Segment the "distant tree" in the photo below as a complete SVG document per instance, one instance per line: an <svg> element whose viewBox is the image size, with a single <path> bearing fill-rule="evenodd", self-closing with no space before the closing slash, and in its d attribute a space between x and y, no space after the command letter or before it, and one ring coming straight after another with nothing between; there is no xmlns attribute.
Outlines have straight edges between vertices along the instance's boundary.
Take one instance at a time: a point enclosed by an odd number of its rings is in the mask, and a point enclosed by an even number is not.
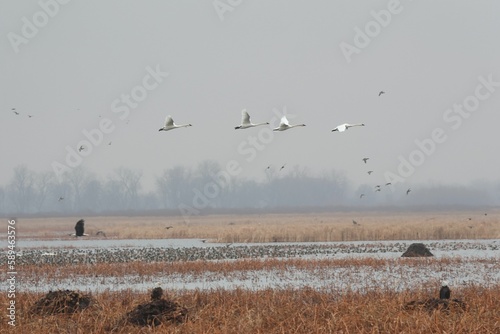
<svg viewBox="0 0 500 334"><path fill-rule="evenodd" d="M232 181L228 173L223 171L219 163L212 160L205 160L198 164L192 183L192 198L194 198L194 192L195 190L203 195L209 202L208 206L215 207L222 207L227 194L229 192L232 185Z"/></svg>
<svg viewBox="0 0 500 334"><path fill-rule="evenodd" d="M42 208L45 203L51 187L54 181L55 181L55 177L54 173L50 171L45 171L47 172L42 172L35 174L35 196L36 208L38 212L42 212Z"/></svg>
<svg viewBox="0 0 500 334"><path fill-rule="evenodd" d="M192 183L190 171L184 167L180 166L176 166L163 172L162 176L156 178L156 186L163 208L175 208L182 203L188 205L192 205L189 200L191 184Z"/></svg>
<svg viewBox="0 0 500 334"><path fill-rule="evenodd" d="M86 211L99 212L104 207L102 192L103 192L102 185L100 181L96 179L90 179L85 185L81 197L82 202L81 207Z"/></svg>
<svg viewBox="0 0 500 334"><path fill-rule="evenodd" d="M237 180L233 182L232 188L227 191L227 195L226 199L224 203L226 207L238 208L263 208L268 207L271 203L268 195L266 192L267 184L260 184L253 180Z"/></svg>
<svg viewBox="0 0 500 334"><path fill-rule="evenodd" d="M73 193L72 188L68 182L64 180L56 180L50 184L48 197L47 202L50 206L51 209L57 212L63 212L67 213L71 212L72 207L72 203Z"/></svg>
<svg viewBox="0 0 500 334"><path fill-rule="evenodd" d="M140 182L142 175L142 171L135 171L124 167L120 167L114 170L114 174L116 175L116 181L120 183L124 191L125 209L135 209L139 206L138 199L138 192L140 188Z"/></svg>
<svg viewBox="0 0 500 334"><path fill-rule="evenodd" d="M107 211L112 210L122 210L126 209L126 203L125 190L123 184L119 181L113 178L108 178L106 182L104 183L102 191L102 204L103 208Z"/></svg>
<svg viewBox="0 0 500 334"><path fill-rule="evenodd" d="M70 171L64 174L64 179L70 186L72 191L73 197L73 210L78 211L82 209L82 198L81 194L86 185L93 177L84 167L80 166L74 168Z"/></svg>
<svg viewBox="0 0 500 334"><path fill-rule="evenodd" d="M309 172L307 167L296 165L295 165L290 168L289 176L295 179L304 179L308 177L309 177Z"/></svg>
<svg viewBox="0 0 500 334"><path fill-rule="evenodd" d="M152 191L140 196L141 209L146 210L155 210L160 208L160 201L158 196L156 192Z"/></svg>
<svg viewBox="0 0 500 334"><path fill-rule="evenodd" d="M10 198L12 202L17 213L25 213L30 211L32 207L32 203L34 198L34 187L35 180L34 173L25 166L21 165L14 168L14 174L12 179L8 187L9 198Z"/></svg>

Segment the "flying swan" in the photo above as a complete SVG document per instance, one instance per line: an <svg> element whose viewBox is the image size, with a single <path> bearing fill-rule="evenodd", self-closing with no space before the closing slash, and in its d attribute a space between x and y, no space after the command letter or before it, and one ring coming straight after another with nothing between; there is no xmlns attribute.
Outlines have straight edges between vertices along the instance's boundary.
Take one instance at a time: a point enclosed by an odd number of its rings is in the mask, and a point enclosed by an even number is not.
<svg viewBox="0 0 500 334"><path fill-rule="evenodd" d="M191 124L187 124L179 125L175 124L174 121L170 115L166 117L165 121L165 125L161 128L160 127L159 131L167 131L178 128L184 127L188 127L192 126Z"/></svg>
<svg viewBox="0 0 500 334"><path fill-rule="evenodd" d="M275 131L283 131L296 127L302 126L306 126L307 125L303 124L290 125L285 115L281 119L280 125L272 130Z"/></svg>
<svg viewBox="0 0 500 334"><path fill-rule="evenodd" d="M339 125L331 131L333 132L335 131L342 132L346 131L348 128L358 126L365 126L365 124L363 123L351 124L346 123Z"/></svg>
<svg viewBox="0 0 500 334"><path fill-rule="evenodd" d="M246 110L247 109L243 109L242 112L242 118L241 125L235 127L235 129L245 129L262 125L266 125L270 124L268 122L258 123L257 124L251 123L250 118L250 116Z"/></svg>

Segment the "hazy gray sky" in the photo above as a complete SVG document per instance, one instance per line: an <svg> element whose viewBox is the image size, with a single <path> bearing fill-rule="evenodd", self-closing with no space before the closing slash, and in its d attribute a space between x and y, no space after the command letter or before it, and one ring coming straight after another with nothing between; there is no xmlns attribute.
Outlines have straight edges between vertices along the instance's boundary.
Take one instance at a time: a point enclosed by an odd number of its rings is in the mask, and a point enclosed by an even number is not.
<svg viewBox="0 0 500 334"><path fill-rule="evenodd" d="M76 152L80 141L87 139L82 132L98 129L101 119L109 119L110 130L99 144L87 148L81 164L104 177L120 166L143 170L145 185L151 186L155 177L165 169L178 165L193 166L206 159L216 160L223 166L234 159L241 167L238 177L264 179L264 168L269 165L301 165L318 174L333 169L344 172L355 184L395 176L407 184L435 182L467 184L479 179L498 181L500 142L498 132L500 117L500 44L498 40L500 3L496 1L255 1L222 0L218 1L70 1L3 1L0 12L0 32L1 146L0 185L8 182L16 165L23 164L36 171L52 170L54 161L66 165L67 146ZM234 130L245 107L255 122L272 121L269 127ZM291 123L304 123L308 126L281 132L270 132L285 109ZM193 127L166 132L158 132L168 114L178 123L191 123ZM343 133L331 132L334 127L345 122L367 124ZM408 161L406 169L400 169L401 159ZM424 141L428 145L421 149L415 141ZM364 157L371 158L366 165L360 160Z"/></svg>

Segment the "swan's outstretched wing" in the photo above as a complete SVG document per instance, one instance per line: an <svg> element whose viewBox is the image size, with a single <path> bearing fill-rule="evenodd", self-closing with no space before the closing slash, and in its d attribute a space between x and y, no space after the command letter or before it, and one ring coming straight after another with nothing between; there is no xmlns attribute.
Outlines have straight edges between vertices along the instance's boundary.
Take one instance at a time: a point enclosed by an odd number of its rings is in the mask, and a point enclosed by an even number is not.
<svg viewBox="0 0 500 334"><path fill-rule="evenodd" d="M251 124L250 120L250 116L246 110L247 109L243 109L242 112L242 119L241 124L243 125L247 125Z"/></svg>
<svg viewBox="0 0 500 334"><path fill-rule="evenodd" d="M171 116L170 115L166 117L165 122L165 127L170 127L174 125L174 122Z"/></svg>

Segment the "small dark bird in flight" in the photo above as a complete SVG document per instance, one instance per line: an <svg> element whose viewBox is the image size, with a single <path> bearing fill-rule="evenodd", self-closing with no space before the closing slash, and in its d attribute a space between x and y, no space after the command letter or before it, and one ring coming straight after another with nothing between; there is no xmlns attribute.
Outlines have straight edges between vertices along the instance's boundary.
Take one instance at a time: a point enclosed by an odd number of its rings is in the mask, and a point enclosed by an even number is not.
<svg viewBox="0 0 500 334"><path fill-rule="evenodd" d="M354 220L352 220L353 225L358 225L358 223Z"/></svg>
<svg viewBox="0 0 500 334"><path fill-rule="evenodd" d="M166 226L165 229L168 229L166 230L173 228L173 226Z"/></svg>
<svg viewBox="0 0 500 334"><path fill-rule="evenodd" d="M26 115L30 118L34 117L32 116L34 115L28 115L30 114Z"/></svg>
<svg viewBox="0 0 500 334"><path fill-rule="evenodd" d="M271 166L272 165L267 166L266 170L268 170L272 167Z"/></svg>
<svg viewBox="0 0 500 334"><path fill-rule="evenodd" d="M359 198L361 198L365 196L365 194L360 194Z"/></svg>
<svg viewBox="0 0 500 334"><path fill-rule="evenodd" d="M380 91L378 95L378 96L382 96L380 95L385 94L385 91Z"/></svg>
<svg viewBox="0 0 500 334"><path fill-rule="evenodd" d="M362 159L366 165L367 161L368 160L370 159L368 158L364 158Z"/></svg>
<svg viewBox="0 0 500 334"><path fill-rule="evenodd" d="M62 197L59 197L58 201L60 201L64 200L64 197L60 196Z"/></svg>
<svg viewBox="0 0 500 334"><path fill-rule="evenodd" d="M281 166L280 171L285 168L286 164L285 164Z"/></svg>
<svg viewBox="0 0 500 334"><path fill-rule="evenodd" d="M376 185L375 188L381 188L381 186L380 185Z"/></svg>
<svg viewBox="0 0 500 334"><path fill-rule="evenodd" d="M102 235L102 236L106 237L106 235L104 231L100 230L96 232L96 236Z"/></svg>
<svg viewBox="0 0 500 334"><path fill-rule="evenodd" d="M370 174L374 172L370 170L371 171L366 172L369 174L367 175L372 175Z"/></svg>
<svg viewBox="0 0 500 334"><path fill-rule="evenodd" d="M393 183L389 182L385 184L387 186L392 184Z"/></svg>
<svg viewBox="0 0 500 334"><path fill-rule="evenodd" d="M380 192L381 190L382 189L378 188L374 191L376 192Z"/></svg>
<svg viewBox="0 0 500 334"><path fill-rule="evenodd" d="M406 192L406 196L407 195L410 193L411 189L410 187Z"/></svg>
<svg viewBox="0 0 500 334"><path fill-rule="evenodd" d="M80 152L86 148L82 145L82 146L79 147L78 151Z"/></svg>
<svg viewBox="0 0 500 334"><path fill-rule="evenodd" d="M12 108L13 113L16 113L14 114L19 115L19 111L18 113L15 108Z"/></svg>

